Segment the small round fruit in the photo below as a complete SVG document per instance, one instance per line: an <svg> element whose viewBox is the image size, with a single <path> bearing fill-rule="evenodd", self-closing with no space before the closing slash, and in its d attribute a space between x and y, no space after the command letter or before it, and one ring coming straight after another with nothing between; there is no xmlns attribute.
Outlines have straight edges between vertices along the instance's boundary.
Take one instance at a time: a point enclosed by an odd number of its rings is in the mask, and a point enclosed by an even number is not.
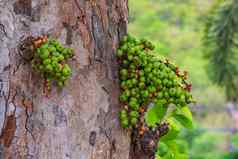
<svg viewBox="0 0 238 159"><path fill-rule="evenodd" d="M44 65L49 65L51 62L51 60L49 59L45 59L43 62Z"/></svg>
<svg viewBox="0 0 238 159"><path fill-rule="evenodd" d="M137 118L139 115L140 114L136 111L132 111L129 113L130 117L132 117Z"/></svg>
<svg viewBox="0 0 238 159"><path fill-rule="evenodd" d="M146 98L149 97L149 92L146 90L145 90L141 92L142 94L141 93L142 97Z"/></svg>
<svg viewBox="0 0 238 159"><path fill-rule="evenodd" d="M45 67L47 72L52 72L53 70L53 69L52 65L48 64L49 65L45 65L47 66Z"/></svg>
<svg viewBox="0 0 238 159"><path fill-rule="evenodd" d="M49 52L53 53L54 51L55 53L56 49L54 46L50 46L48 50L49 50Z"/></svg>
<svg viewBox="0 0 238 159"><path fill-rule="evenodd" d="M43 53L42 51L40 55L41 59L45 59L49 57L49 51L48 50L44 50Z"/></svg>
<svg viewBox="0 0 238 159"><path fill-rule="evenodd" d="M58 81L57 84L61 89L64 85L64 82L60 81Z"/></svg>
<svg viewBox="0 0 238 159"><path fill-rule="evenodd" d="M121 69L120 71L120 75L124 77L127 77L128 76L128 72L127 69Z"/></svg>
<svg viewBox="0 0 238 159"><path fill-rule="evenodd" d="M126 94L121 94L123 95L120 95L119 100L122 102L126 102L128 100L128 96L124 95Z"/></svg>
<svg viewBox="0 0 238 159"><path fill-rule="evenodd" d="M138 120L137 118L131 118L130 123L134 126L137 124Z"/></svg>
<svg viewBox="0 0 238 159"><path fill-rule="evenodd" d="M128 128L129 126L129 121L127 120L123 120L122 119L121 124L123 128Z"/></svg>
<svg viewBox="0 0 238 159"><path fill-rule="evenodd" d="M123 51L119 49L117 51L117 56L120 57L123 55Z"/></svg>

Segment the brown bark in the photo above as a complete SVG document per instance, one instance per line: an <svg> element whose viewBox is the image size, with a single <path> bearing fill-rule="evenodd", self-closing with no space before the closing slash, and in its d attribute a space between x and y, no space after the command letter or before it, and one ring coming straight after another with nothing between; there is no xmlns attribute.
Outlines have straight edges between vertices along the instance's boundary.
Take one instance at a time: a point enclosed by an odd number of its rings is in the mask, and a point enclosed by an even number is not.
<svg viewBox="0 0 238 159"><path fill-rule="evenodd" d="M122 36L126 34L127 30L127 0L10 0L0 0L0 129L1 133L0 140L0 158L7 159L118 159L127 159L129 156L130 138L128 134L120 128L117 118L118 106L118 102L117 98L119 93L117 75L117 67L115 55L115 51ZM65 88L59 92L54 86L49 98L45 97L42 92L42 79L36 74L32 70L28 61L21 57L18 48L22 39L31 35L37 36L43 34L49 34L75 50L75 59L69 62L73 72Z"/></svg>

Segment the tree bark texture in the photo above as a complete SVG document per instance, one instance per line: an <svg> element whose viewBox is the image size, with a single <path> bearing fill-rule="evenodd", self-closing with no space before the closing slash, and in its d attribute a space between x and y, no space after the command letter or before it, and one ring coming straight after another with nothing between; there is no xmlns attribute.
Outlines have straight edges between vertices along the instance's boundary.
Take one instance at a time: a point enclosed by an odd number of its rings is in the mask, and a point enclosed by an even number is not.
<svg viewBox="0 0 238 159"><path fill-rule="evenodd" d="M118 100L119 90L117 72L118 69L115 54L116 49L120 40L127 32L127 19L128 15L127 0L0 0L0 130L1 134L0 139L0 159L129 159L130 141L129 135L121 129L117 117L119 107ZM29 36L37 36L43 34L48 34L58 39L65 45L73 48L75 52L75 58L69 62L73 72L65 87L62 91L58 91L54 85L49 97L43 96L43 79L33 72L29 63L26 59L22 57L18 49L19 45L23 39Z"/></svg>

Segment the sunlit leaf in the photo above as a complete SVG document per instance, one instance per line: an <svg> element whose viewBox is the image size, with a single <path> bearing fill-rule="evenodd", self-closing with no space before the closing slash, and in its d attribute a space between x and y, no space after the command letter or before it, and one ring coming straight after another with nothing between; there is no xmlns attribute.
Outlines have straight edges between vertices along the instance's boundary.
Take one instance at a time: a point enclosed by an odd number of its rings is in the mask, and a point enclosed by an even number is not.
<svg viewBox="0 0 238 159"><path fill-rule="evenodd" d="M170 140L168 141L160 142L158 146L158 150L156 154L157 155L159 159L187 159L190 157L187 155L189 154L183 153L188 151L186 150L181 151L181 148L185 148L187 149L186 145L181 145L181 143L177 144L179 143L175 140ZM186 144L185 142L184 144Z"/></svg>
<svg viewBox="0 0 238 159"><path fill-rule="evenodd" d="M191 110L190 112L189 107L185 106L186 107L182 107L179 111L178 109L173 115L174 118L182 125L186 128L192 129L193 127L193 120Z"/></svg>
<svg viewBox="0 0 238 159"><path fill-rule="evenodd" d="M156 126L156 124L160 123L163 118L166 114L167 110L167 107L158 102L156 103L150 108L148 110L145 115L145 120L148 126L152 126L152 127Z"/></svg>
<svg viewBox="0 0 238 159"><path fill-rule="evenodd" d="M173 140L176 139L179 133L181 128L179 127L178 123L171 118L167 120L169 124L169 131L166 135L161 137L161 141Z"/></svg>

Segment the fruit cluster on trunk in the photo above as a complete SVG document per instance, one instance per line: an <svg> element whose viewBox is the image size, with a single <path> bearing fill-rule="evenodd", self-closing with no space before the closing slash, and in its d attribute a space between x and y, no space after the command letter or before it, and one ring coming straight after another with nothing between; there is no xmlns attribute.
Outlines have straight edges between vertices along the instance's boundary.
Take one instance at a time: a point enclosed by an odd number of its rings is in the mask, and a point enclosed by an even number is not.
<svg viewBox="0 0 238 159"><path fill-rule="evenodd" d="M152 126L146 122L145 115L152 104L167 110L168 106L172 104L179 108L181 108L193 101L190 91L192 86L187 81L187 72L181 73L178 67L170 62L169 60L161 60L156 53L153 52L155 46L149 41L144 39L138 40L128 35L123 39L117 52L118 60L120 67L119 75L120 79L121 94L119 98L121 103L121 110L119 114L120 123L123 128L132 130L132 140L140 150L149 156L154 156L157 146L157 144L161 136L165 135L169 130L169 124L159 122Z"/></svg>
<svg viewBox="0 0 238 159"><path fill-rule="evenodd" d="M44 79L44 93L47 94L51 89L51 83L52 81L56 81L58 86L60 87L60 88L64 86L66 81L69 77L71 73L71 70L68 64L66 63L69 58L72 58L73 54L73 50L72 49L63 47L60 43L60 42L55 39L50 38L50 39L46 36L42 36L38 37L29 37L25 39L19 47L20 47L21 54L23 58L24 59L31 62L31 65L34 70L35 71L39 73Z"/></svg>

